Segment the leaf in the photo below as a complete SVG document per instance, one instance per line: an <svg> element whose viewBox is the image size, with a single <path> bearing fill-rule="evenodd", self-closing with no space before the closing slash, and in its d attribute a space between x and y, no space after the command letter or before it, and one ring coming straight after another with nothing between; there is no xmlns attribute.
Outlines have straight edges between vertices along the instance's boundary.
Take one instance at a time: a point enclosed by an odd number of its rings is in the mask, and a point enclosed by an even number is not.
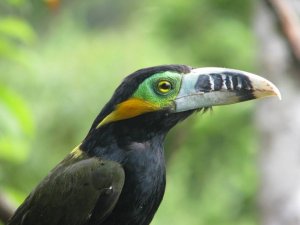
<svg viewBox="0 0 300 225"><path fill-rule="evenodd" d="M11 90L5 87L0 86L0 158L9 161L16 162L20 162L26 159L29 152L29 145L30 141L33 136L34 132L34 126L33 119L31 113L23 99L18 95Z"/></svg>
<svg viewBox="0 0 300 225"><path fill-rule="evenodd" d="M21 19L16 17L7 17L0 20L0 35L3 36L3 35L21 42L27 44L29 44L33 42L36 38L34 30L31 27L28 23Z"/></svg>
<svg viewBox="0 0 300 225"><path fill-rule="evenodd" d="M0 159L12 162L21 162L25 160L26 160L29 153L29 145L28 141L11 137L7 137L3 136L2 138L0 135Z"/></svg>
<svg viewBox="0 0 300 225"><path fill-rule="evenodd" d="M0 106L1 104L5 106L15 118L17 120L21 130L28 136L32 136L34 131L33 120L31 113L23 99L17 94L11 90L2 86L0 86Z"/></svg>
<svg viewBox="0 0 300 225"><path fill-rule="evenodd" d="M13 6L19 7L20 6L24 5L25 1L26 0L6 0L7 3Z"/></svg>

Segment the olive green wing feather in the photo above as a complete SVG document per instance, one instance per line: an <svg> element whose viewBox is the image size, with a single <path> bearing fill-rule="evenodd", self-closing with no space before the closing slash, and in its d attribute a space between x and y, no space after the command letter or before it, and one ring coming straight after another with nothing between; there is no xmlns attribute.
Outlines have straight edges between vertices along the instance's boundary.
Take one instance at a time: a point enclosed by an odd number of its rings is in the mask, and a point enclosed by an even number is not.
<svg viewBox="0 0 300 225"><path fill-rule="evenodd" d="M120 164L112 161L107 161L96 158L89 158L86 156L75 157L71 154L55 168L49 174L36 188L27 198L24 202L18 209L7 225L82 225L87 223L92 217L98 221L103 220L113 209L120 195L124 182L124 171ZM93 211L97 205L97 212Z"/></svg>

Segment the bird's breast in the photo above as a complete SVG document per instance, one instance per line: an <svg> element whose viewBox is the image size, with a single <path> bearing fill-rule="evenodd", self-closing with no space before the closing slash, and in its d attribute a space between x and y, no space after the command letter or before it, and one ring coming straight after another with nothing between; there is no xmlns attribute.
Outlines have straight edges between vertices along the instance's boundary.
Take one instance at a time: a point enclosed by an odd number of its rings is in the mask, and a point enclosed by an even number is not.
<svg viewBox="0 0 300 225"><path fill-rule="evenodd" d="M165 188L165 165L162 145L155 145L147 143L145 144L133 143L126 154L126 159L123 165L125 172L125 183L123 189L116 207L108 220L115 221L107 224L120 224L124 225L128 224L133 225L148 225L151 221L162 199Z"/></svg>

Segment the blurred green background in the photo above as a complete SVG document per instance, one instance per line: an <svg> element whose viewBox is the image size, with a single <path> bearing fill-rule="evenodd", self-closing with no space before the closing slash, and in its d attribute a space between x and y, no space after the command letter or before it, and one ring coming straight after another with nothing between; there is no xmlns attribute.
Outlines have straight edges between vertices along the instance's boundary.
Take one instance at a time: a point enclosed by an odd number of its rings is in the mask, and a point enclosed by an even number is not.
<svg viewBox="0 0 300 225"><path fill-rule="evenodd" d="M254 1L248 0L155 0L151 1L141 0L91 0L87 1L73 0L60 1L56 0L1 0L0 5L0 190L15 206L19 205L39 181L74 147L84 138L93 120L123 78L131 72L144 67L163 64L187 64L195 67L208 66L230 67L255 72L255 42L251 25L251 20ZM256 139L252 119L254 109L252 103L244 103L217 108L203 115L198 114L179 125L170 132L166 141L167 173L167 187L164 199L152 223L154 225L172 224L177 225L187 224L192 225L251 225L258 224L258 214L256 208L257 175L256 166Z"/></svg>

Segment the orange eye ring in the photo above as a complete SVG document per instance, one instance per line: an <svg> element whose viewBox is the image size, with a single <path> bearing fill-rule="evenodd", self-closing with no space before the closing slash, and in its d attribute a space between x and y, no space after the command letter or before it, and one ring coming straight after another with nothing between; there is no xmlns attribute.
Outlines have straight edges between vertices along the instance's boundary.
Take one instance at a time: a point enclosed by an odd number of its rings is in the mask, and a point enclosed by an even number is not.
<svg viewBox="0 0 300 225"><path fill-rule="evenodd" d="M166 80L162 80L158 82L157 88L159 92L163 94L167 94L168 92L172 90L172 86L171 82L170 82Z"/></svg>

